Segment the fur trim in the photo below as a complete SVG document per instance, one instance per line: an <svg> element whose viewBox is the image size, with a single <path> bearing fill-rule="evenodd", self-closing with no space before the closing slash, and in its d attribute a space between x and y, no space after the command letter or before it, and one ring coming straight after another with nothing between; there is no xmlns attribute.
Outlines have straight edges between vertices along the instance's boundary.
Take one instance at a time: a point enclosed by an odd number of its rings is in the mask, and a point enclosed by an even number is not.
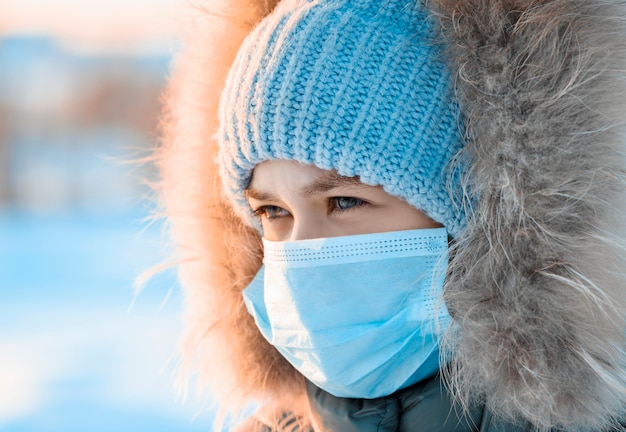
<svg viewBox="0 0 626 432"><path fill-rule="evenodd" d="M623 218L626 199L624 144L626 52L625 1L552 0L544 1L451 0L439 3L444 31L457 77L457 91L467 128L466 155L473 165L464 182L472 207L468 230L458 239L445 290L445 300L459 326L449 340L455 358L448 375L449 381L462 400L470 401L486 394L489 407L507 420L527 419L539 429L594 430L612 426L626 411L625 307L626 296Z"/></svg>
<svg viewBox="0 0 626 432"><path fill-rule="evenodd" d="M164 139L157 155L162 177L161 194L176 249L180 280L186 292L185 328L183 339L183 378L186 382L192 372L198 372L201 384L209 384L211 394L218 400L222 413L236 414L247 402L272 399L276 404L279 397L289 398L289 410L294 411L294 401L304 396L303 379L276 350L265 341L245 308L241 293L261 265L262 247L258 233L244 226L233 213L231 204L223 197L215 159L219 148L216 141L218 101L226 75L243 39L273 6L266 1L220 0L198 5L196 20L189 29L184 48L176 58L165 102L166 108L163 125Z"/></svg>

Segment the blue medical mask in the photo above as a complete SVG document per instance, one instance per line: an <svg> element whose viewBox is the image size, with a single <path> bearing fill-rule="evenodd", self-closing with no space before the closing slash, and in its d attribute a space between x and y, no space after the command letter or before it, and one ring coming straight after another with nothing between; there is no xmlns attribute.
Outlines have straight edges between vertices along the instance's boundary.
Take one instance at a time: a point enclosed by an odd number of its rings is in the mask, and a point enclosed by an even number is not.
<svg viewBox="0 0 626 432"><path fill-rule="evenodd" d="M450 324L450 317L440 295L448 263L448 238L445 228L436 228L286 242L264 241L264 265L243 294L246 305L262 334L296 369L317 386L337 397L370 398L385 396L435 374L439 368L439 336Z"/></svg>

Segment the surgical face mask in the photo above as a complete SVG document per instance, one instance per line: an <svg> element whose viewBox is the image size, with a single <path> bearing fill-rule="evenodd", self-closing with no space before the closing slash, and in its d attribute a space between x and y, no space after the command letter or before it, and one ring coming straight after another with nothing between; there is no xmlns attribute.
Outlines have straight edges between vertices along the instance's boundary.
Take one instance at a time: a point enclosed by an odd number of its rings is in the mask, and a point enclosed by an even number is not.
<svg viewBox="0 0 626 432"><path fill-rule="evenodd" d="M445 228L436 228L286 242L264 241L264 265L243 294L245 303L264 337L300 372L315 385L337 397L370 398L385 396L435 374L439 367L439 336L450 324L451 319L440 297L447 266L448 237Z"/></svg>

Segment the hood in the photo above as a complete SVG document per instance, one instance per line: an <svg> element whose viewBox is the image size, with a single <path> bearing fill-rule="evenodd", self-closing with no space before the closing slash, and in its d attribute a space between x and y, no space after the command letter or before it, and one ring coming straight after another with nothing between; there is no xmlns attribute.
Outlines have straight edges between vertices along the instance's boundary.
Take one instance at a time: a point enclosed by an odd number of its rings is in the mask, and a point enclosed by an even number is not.
<svg viewBox="0 0 626 432"><path fill-rule="evenodd" d="M625 193L624 132L626 95L625 1L539 0L532 1L442 0L426 4L438 16L465 126L465 145L460 157L471 166L463 180L468 226L455 240L444 296L457 325L445 340L454 357L444 374L460 403L485 402L499 417L530 420L538 429L596 430L614 423L626 408L626 371L625 340L626 264L624 220ZM183 373L198 374L225 411L236 411L252 400L288 404L292 408L304 399L304 379L263 338L245 308L241 293L261 266L262 248L258 233L240 222L222 191L216 163L217 107L226 76L242 40L275 5L269 1L201 0L174 66L165 101L162 144L154 155L161 172L160 196L175 247L175 259L186 295Z"/></svg>
<svg viewBox="0 0 626 432"><path fill-rule="evenodd" d="M438 5L451 63L457 78L456 92L467 127L465 151L472 167L464 181L470 215L468 229L458 238L445 289L445 300L459 326L447 341L455 354L447 379L462 401L489 395L487 405L504 418L527 418L540 429L559 427L569 430L601 430L626 413L624 317L626 295L624 249L624 182L625 64L625 2L616 1L504 1L466 0L444 2Z"/></svg>

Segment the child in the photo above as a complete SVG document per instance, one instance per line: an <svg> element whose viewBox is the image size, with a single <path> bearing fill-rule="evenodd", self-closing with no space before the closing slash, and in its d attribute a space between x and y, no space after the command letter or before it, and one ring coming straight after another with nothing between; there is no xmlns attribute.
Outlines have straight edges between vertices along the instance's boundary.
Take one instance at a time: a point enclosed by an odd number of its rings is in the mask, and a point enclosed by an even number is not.
<svg viewBox="0 0 626 432"><path fill-rule="evenodd" d="M619 431L626 409L623 204L625 188L623 139L625 47L623 29L626 7L622 1L354 0L208 1L177 61L168 96L166 134L160 153L164 200L180 262L180 277L187 293L185 370L195 370L217 396L223 413L234 413L250 402L261 407L236 430L395 431Z"/></svg>

